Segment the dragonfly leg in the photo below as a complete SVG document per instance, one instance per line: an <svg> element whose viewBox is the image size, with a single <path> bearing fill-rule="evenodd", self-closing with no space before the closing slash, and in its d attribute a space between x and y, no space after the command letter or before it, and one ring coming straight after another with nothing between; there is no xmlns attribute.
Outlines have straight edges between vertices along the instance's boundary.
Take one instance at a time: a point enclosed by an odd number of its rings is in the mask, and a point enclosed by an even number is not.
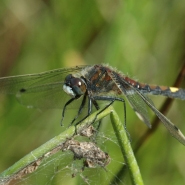
<svg viewBox="0 0 185 185"><path fill-rule="evenodd" d="M83 98L82 102L78 111L78 113L72 121L69 126L71 126L81 113L83 108L84 108L86 101L87 95L85 94Z"/></svg>
<svg viewBox="0 0 185 185"><path fill-rule="evenodd" d="M95 105L96 110L99 110L100 109L98 103L94 100L92 100L94 107ZM96 130L98 131L102 121L101 119L98 123Z"/></svg>
<svg viewBox="0 0 185 185"><path fill-rule="evenodd" d="M88 114L81 120L77 123L74 125L77 125L82 121L85 119L91 114L92 110L92 102L95 107L97 111L98 109L99 111L99 106L97 102L89 97L87 98L89 98L88 109ZM85 96L80 107L78 115L75 117L72 123L74 122L74 121L78 116L81 112L83 107L84 107L87 95L86 98ZM98 130L101 123L101 119L98 124L98 127L95 129Z"/></svg>
<svg viewBox="0 0 185 185"><path fill-rule="evenodd" d="M103 101L109 101L111 102L102 109L102 110L97 113L94 119L91 124L93 124L96 120L98 115L108 108L110 106L116 101L120 101L123 102L124 110L124 127L127 133L129 138L130 138L129 134L126 127L126 104L124 99L116 97L102 96L96 96L90 97L88 96L89 101L88 106L88 114L80 121L75 124L75 126L79 124L79 123L85 119L91 114L92 108L92 102L93 104L98 111L99 109L99 107L96 101L98 100ZM99 129L101 122L101 120L100 120L98 125L97 130Z"/></svg>
<svg viewBox="0 0 185 185"><path fill-rule="evenodd" d="M96 100L110 101L110 103L104 107L101 111L97 113L95 118L94 121L95 121L98 115L105 110L111 105L115 102L113 101L121 101L123 103L124 109L124 126L125 130L127 133L129 138L130 138L129 132L127 131L126 124L126 103L124 99L122 98L114 97L100 96L94 96L93 99Z"/></svg>
<svg viewBox="0 0 185 185"><path fill-rule="evenodd" d="M81 120L79 122L75 123L75 127L77 125L84 120L91 114L92 110L92 100L88 95L88 112L86 116Z"/></svg>
<svg viewBox="0 0 185 185"><path fill-rule="evenodd" d="M62 113L62 117L60 125L61 124L62 127L62 122L64 118L65 111L67 106L77 98L71 98L70 100L65 103Z"/></svg>

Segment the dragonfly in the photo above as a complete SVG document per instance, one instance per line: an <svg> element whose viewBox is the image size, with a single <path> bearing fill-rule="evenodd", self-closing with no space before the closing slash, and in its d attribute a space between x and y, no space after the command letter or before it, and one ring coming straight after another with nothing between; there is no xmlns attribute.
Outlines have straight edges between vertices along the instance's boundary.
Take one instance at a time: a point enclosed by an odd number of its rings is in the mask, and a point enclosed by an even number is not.
<svg viewBox="0 0 185 185"><path fill-rule="evenodd" d="M0 78L0 93L15 95L20 103L30 108L34 107L37 108L58 108L62 109L62 121L64 117L66 109L75 101L80 100L80 104L78 108L78 112L71 123L73 123L87 106L87 114L83 119L87 118L92 112L93 105L98 111L100 108L100 102L108 102L105 108L111 105L116 101L122 102L124 106L125 121L126 119L126 106L124 96L126 98L137 115L149 128L151 128L150 117L149 118L148 108L152 110L171 134L175 138L185 146L185 137L181 131L166 117L157 109L152 101L147 95L160 95L172 98L178 98L184 101L185 97L185 90L180 88L145 84L134 80L125 75L121 72L106 64L98 64L100 65L82 66L78 66L70 68L57 69L36 74L32 74L4 77Z"/></svg>

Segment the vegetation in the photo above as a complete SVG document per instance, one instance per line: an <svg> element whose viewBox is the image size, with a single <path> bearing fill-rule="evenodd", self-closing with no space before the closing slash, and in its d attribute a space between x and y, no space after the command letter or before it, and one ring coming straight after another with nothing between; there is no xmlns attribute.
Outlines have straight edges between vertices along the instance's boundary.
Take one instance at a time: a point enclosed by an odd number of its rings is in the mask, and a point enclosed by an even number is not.
<svg viewBox="0 0 185 185"><path fill-rule="evenodd" d="M145 0L137 1L121 1L108 0L86 1L80 0L68 1L50 0L40 1L33 0L25 1L11 1L1 0L0 5L0 76L5 76L35 73L41 72L57 68L69 67L78 65L107 63L112 66L142 82L169 86L173 84L184 62L185 40L185 3L183 0L175 1L176 0L150 1ZM42 111L35 109L27 109L18 103L14 97L7 96L0 94L0 148L1 152L0 163L0 172L2 172L21 158L50 139L59 134L67 127L71 117L70 112L64 122L65 126L60 128L61 110L46 110ZM166 129L161 124L153 135L145 142L141 145L136 157L145 184L173 184L180 185L184 183L185 179L185 164L184 160L185 148L179 142L172 138ZM127 103L127 129L130 135L133 148L141 136L148 128L140 121ZM185 133L185 102L176 99L167 116L167 117ZM112 144L106 144L105 151L109 153L113 161L123 161L121 154L118 147ZM113 132L109 117L102 121L101 133ZM116 165L110 163L106 168L114 172L114 176L119 170L122 164L115 163ZM116 102L114 106L121 120L123 120L123 105ZM151 97L158 109L164 100L163 97ZM45 175L37 178L36 182L41 182L44 184ZM125 184L130 184L127 175L121 180ZM61 184L59 180L52 181L48 184ZM59 172L54 179L61 179ZM68 183L78 184L77 180ZM52 166L52 176L55 173Z"/></svg>

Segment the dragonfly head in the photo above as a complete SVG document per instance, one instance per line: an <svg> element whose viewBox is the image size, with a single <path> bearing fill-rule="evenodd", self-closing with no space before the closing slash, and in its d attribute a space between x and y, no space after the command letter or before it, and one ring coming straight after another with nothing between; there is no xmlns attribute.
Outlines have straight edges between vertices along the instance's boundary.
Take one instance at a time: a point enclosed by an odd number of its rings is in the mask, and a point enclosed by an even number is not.
<svg viewBox="0 0 185 185"><path fill-rule="evenodd" d="M64 82L63 89L66 93L73 97L78 98L83 95L86 91L86 85L85 81L81 78L77 78L73 76L71 75L73 74L68 74L70 75L67 75Z"/></svg>

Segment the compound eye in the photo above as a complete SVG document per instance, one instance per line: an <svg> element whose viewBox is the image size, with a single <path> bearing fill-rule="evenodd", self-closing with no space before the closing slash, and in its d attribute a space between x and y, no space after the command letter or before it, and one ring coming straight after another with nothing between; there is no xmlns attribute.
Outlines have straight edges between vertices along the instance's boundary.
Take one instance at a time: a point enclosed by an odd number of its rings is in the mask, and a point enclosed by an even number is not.
<svg viewBox="0 0 185 185"><path fill-rule="evenodd" d="M72 78L71 81L71 86L75 86L80 87L82 86L82 82L80 78Z"/></svg>
<svg viewBox="0 0 185 185"><path fill-rule="evenodd" d="M72 77L72 74L70 74L66 76L65 80L65 84L69 86L70 86L71 82L71 79L75 77Z"/></svg>
<svg viewBox="0 0 185 185"><path fill-rule="evenodd" d="M77 98L84 94L86 91L86 85L84 80L83 79L74 77L70 74L66 76L64 86L63 84L63 89L65 92L73 97L76 97Z"/></svg>
<svg viewBox="0 0 185 185"><path fill-rule="evenodd" d="M71 86L74 92L75 94L76 92L76 95L80 96L84 94L86 91L86 86L84 81L80 78L72 78L71 81Z"/></svg>

